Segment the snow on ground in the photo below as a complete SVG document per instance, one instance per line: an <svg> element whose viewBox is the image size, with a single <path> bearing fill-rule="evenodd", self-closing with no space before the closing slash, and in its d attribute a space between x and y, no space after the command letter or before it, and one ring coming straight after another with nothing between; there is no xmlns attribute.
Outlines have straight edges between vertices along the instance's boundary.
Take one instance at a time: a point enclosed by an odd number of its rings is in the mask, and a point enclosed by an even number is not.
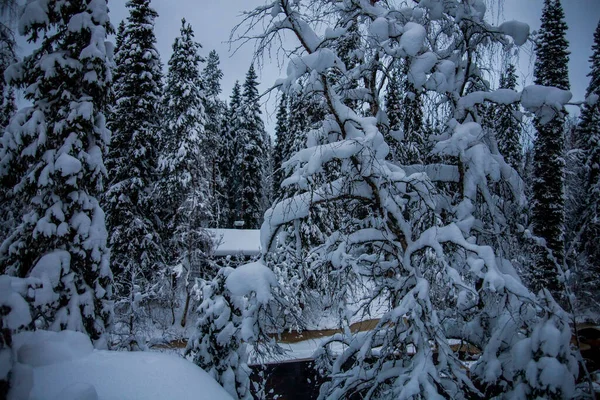
<svg viewBox="0 0 600 400"><path fill-rule="evenodd" d="M260 240L260 230L240 229L207 229L213 235L216 246L214 254L216 256L238 255L253 256L259 255L261 251Z"/></svg>
<svg viewBox="0 0 600 400"><path fill-rule="evenodd" d="M15 335L14 347L20 366L21 379L27 380L28 371L32 371L33 385L29 399L34 400L158 400L168 399L173 400L230 400L231 398L224 389L205 372L194 364L180 357L162 353L148 352L121 352L94 350L87 336L81 333L68 331L59 332L37 331Z"/></svg>

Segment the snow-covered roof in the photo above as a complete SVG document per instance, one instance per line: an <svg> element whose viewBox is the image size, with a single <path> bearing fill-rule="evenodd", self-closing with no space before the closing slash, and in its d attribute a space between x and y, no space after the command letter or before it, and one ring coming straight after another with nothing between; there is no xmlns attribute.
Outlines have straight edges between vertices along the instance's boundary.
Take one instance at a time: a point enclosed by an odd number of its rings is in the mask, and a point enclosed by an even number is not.
<svg viewBox="0 0 600 400"><path fill-rule="evenodd" d="M214 255L218 256L237 255L254 256L259 255L261 250L260 241L260 230L240 229L207 229L213 234L216 247Z"/></svg>

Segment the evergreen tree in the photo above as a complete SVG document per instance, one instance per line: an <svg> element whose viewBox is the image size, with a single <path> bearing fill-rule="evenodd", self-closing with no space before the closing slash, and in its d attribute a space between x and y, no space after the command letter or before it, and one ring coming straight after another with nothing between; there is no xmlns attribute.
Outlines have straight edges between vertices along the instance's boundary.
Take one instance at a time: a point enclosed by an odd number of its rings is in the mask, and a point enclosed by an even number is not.
<svg viewBox="0 0 600 400"><path fill-rule="evenodd" d="M229 145L226 141L225 122L226 104L218 97L221 93L221 81L223 74L219 66L220 62L219 57L216 51L212 50L209 54L204 68L202 74L202 79L204 92L205 124L205 144L207 160L206 160L209 171L210 181L210 189L212 200L212 217L213 225L220 226L222 216L228 214L227 187L223 172L220 168L220 164L228 164L230 160L226 159L221 162L220 158L223 151L223 147Z"/></svg>
<svg viewBox="0 0 600 400"><path fill-rule="evenodd" d="M15 49L16 45L10 19L13 15L13 0L0 4L0 132L3 132L8 125L11 118L16 113L15 91L11 86L5 84L4 74L6 70L12 63L16 61ZM13 203L12 195L10 190L16 182L16 177L5 177L6 182L0 181L0 243L4 240L9 232L15 226L15 219L19 211L19 207Z"/></svg>
<svg viewBox="0 0 600 400"><path fill-rule="evenodd" d="M106 346L104 334L112 319L112 276L109 263L104 213L97 199L103 191L106 172L103 161L110 136L105 124L111 81L111 61L107 53L106 36L112 31L106 1L75 0L70 2L38 0L27 4L24 14L39 17L22 19L22 31L30 42L42 41L32 54L8 69L9 84L22 89L32 106L21 109L13 118L0 143L0 176L4 184L10 175L16 183L11 189L18 203L22 205L22 222L14 228L0 248L2 272L19 277L42 278L45 294L43 298L36 295L30 306L35 308L36 328L55 330L74 330L87 333L97 346Z"/></svg>
<svg viewBox="0 0 600 400"><path fill-rule="evenodd" d="M0 178L0 243L4 240L17 223L17 219L21 210L20 206L14 202L12 190L18 178L13 175ZM5 86L2 93L2 104L0 104L0 131L4 131L7 127L11 118L16 113L16 105L13 87ZM3 72L0 68L0 72L3 76Z"/></svg>
<svg viewBox="0 0 600 400"><path fill-rule="evenodd" d="M0 105L0 129L5 129L8 125L11 118L17 110L14 88L10 87L5 87L2 94L2 102Z"/></svg>
<svg viewBox="0 0 600 400"><path fill-rule="evenodd" d="M219 168L227 188L228 208L229 212L220 227L233 227L234 222L240 218L239 209L239 195L242 189L242 177L239 169L240 157L242 139L240 139L242 123L241 115L242 101L241 85L236 81L233 88L227 112L227 126L223 131L224 133L219 160L220 164Z"/></svg>
<svg viewBox="0 0 600 400"><path fill-rule="evenodd" d="M386 143L390 146L390 150L388 158L393 161L399 161L399 154L401 150L401 139L400 141L402 130L402 88L398 68L394 68L389 72L389 76L385 95L384 99L386 112L389 122L389 131L385 132Z"/></svg>
<svg viewBox="0 0 600 400"><path fill-rule="evenodd" d="M186 355L192 355L194 362L224 387L234 399L244 400L252 398L250 391L249 369L247 365L247 357L246 344L241 341L242 317L244 306L244 298L233 296L226 287L226 280L233 269L226 267L221 269L212 281L202 281L200 288L202 302L198 308L198 317L195 334L191 337L186 350Z"/></svg>
<svg viewBox="0 0 600 400"><path fill-rule="evenodd" d="M416 164L423 163L427 152L425 148L425 127L420 93L408 78L410 67L409 63L405 62L403 69L403 78L404 76L402 91L404 95L401 108L402 112L402 116L403 144L400 149L400 162L404 165Z"/></svg>
<svg viewBox="0 0 600 400"><path fill-rule="evenodd" d="M282 164L289 159L290 142L292 138L289 132L288 125L287 98L284 93L281 97L276 118L276 126L275 131L276 139L273 156L273 165L274 173L272 190L274 198L280 198L281 194L281 184L285 177L285 171Z"/></svg>
<svg viewBox="0 0 600 400"><path fill-rule="evenodd" d="M210 240L204 229L212 218L212 200L209 184L209 171L206 160L206 152L210 152L211 147L207 146L205 132L204 93L200 85L200 64L202 60L199 54L200 44L195 42L192 28L183 18L179 37L175 39L172 56L169 61L169 69L164 97L164 126L161 143L161 154L159 164L161 179L158 184L158 203L161 209L162 231L162 240L168 250L167 262L171 267L180 266L184 277L189 278L184 281L186 292L186 306L183 314L185 319L194 276L209 277L212 273L206 269L211 265L206 262L206 253L209 249Z"/></svg>
<svg viewBox="0 0 600 400"><path fill-rule="evenodd" d="M119 24L116 35L115 46L115 53L118 53L121 48L122 48L124 39L125 37L125 33L126 25L124 20L122 20Z"/></svg>
<svg viewBox="0 0 600 400"><path fill-rule="evenodd" d="M408 78L409 66L406 62L401 66L394 68L389 78L385 98L385 106L390 125L390 131L386 136L386 140L390 147L389 158L403 165L408 165L422 163L426 154L424 132L424 123L420 95Z"/></svg>
<svg viewBox="0 0 600 400"><path fill-rule="evenodd" d="M243 88L240 111L241 126L234 139L236 143L235 149L237 153L234 160L234 170L240 175L239 182L238 199L235 210L239 220L244 221L245 229L257 229L262 222L263 190L263 177L267 160L268 144L265 140L266 134L261 116L259 100L257 75L252 64L247 73Z"/></svg>
<svg viewBox="0 0 600 400"><path fill-rule="evenodd" d="M518 106L514 104L499 106L496 111L495 122L494 122L499 151L503 156L508 164L510 164L515 170L520 171L522 162L521 127L515 115L518 110ZM517 85L516 67L508 61L505 71L501 74L500 81L500 89L508 89L515 90Z"/></svg>
<svg viewBox="0 0 600 400"><path fill-rule="evenodd" d="M537 134L534 146L534 171L532 224L534 233L545 240L547 248L553 253L551 258L544 248L539 250L538 258L533 275L533 287L535 291L546 287L554 297L559 299L561 290L556 264L562 265L564 258L564 161L563 157L564 141L564 116L558 115L549 122L536 118L535 123ZM569 58L568 43L565 37L567 28L560 0L545 0L542 16L542 23L536 42L536 59L534 71L536 85L552 86L565 90L569 90L568 71L568 62Z"/></svg>
<svg viewBox="0 0 600 400"><path fill-rule="evenodd" d="M589 74L590 80L586 93L588 100L583 106L578 129L578 139L584 154L583 183L582 193L584 197L582 203L581 223L578 234L579 242L578 251L584 255L584 264L580 266L581 272L577 278L580 283L579 297L586 306L597 307L600 302L600 297L597 290L600 273L600 248L597 243L600 236L600 103L597 98L600 94L600 22L594 32L594 42L592 48L592 54L590 58L591 70Z"/></svg>
<svg viewBox="0 0 600 400"><path fill-rule="evenodd" d="M120 75L123 71L122 67L121 69L113 68L113 85L111 93L112 98L111 105L111 111L109 115L109 124L110 126L115 119L116 94L121 92L121 88L119 86L123 81L123 77ZM114 52L115 56L116 60L119 58L115 55L118 55L123 45L123 41L125 36L125 29L126 25L123 19L119 24L117 31Z"/></svg>
<svg viewBox="0 0 600 400"><path fill-rule="evenodd" d="M110 187L104 197L112 259L112 263L119 299L116 306L124 308L118 313L132 335L139 316L136 312L137 303L133 300L147 291L153 281L159 278L163 262L163 249L159 232L160 224L152 192L157 178L158 133L161 121L160 110L162 71L160 59L155 44L154 21L158 14L150 7L150 0L131 0L126 3L130 13L122 35L122 42L116 55L116 104L110 125L113 132L107 163Z"/></svg>

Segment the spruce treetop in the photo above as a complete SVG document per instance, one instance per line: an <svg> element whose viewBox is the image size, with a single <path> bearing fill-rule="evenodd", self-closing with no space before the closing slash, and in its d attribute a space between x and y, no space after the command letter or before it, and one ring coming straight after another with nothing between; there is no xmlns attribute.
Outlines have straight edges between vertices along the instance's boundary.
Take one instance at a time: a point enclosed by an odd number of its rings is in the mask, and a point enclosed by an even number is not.
<svg viewBox="0 0 600 400"><path fill-rule="evenodd" d="M587 97L593 94L600 95L600 20L594 33L594 41L592 47L592 54L589 59L591 65L591 69L587 76L590 77L590 82L587 88L586 93L586 97Z"/></svg>
<svg viewBox="0 0 600 400"><path fill-rule="evenodd" d="M569 90L568 65L569 59L568 42L566 38L567 25L565 21L565 15L560 0L545 0L542 14L541 27L535 40L536 50L536 61L534 67L535 83L539 85L550 86L554 86L564 90Z"/></svg>
<svg viewBox="0 0 600 400"><path fill-rule="evenodd" d="M211 50L206 61L206 65L203 71L203 78L205 93L207 97L214 97L218 96L221 92L221 86L220 82L223 77L223 73L220 68L220 60L218 54L215 50Z"/></svg>

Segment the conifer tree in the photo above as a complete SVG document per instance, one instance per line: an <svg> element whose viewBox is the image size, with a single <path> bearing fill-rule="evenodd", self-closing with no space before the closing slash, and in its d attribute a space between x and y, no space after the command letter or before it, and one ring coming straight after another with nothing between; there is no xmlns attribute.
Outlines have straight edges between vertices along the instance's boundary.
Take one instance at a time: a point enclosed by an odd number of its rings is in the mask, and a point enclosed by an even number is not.
<svg viewBox="0 0 600 400"><path fill-rule="evenodd" d="M419 93L408 79L409 66L406 62L400 67L396 67L390 74L385 97L385 105L390 125L390 132L385 136L390 147L390 159L404 165L422 163L426 154L425 146L423 112Z"/></svg>
<svg viewBox="0 0 600 400"><path fill-rule="evenodd" d="M0 243L5 239L12 228L14 228L20 209L19 205L14 203L12 188L15 185L17 176L6 176L0 179ZM11 118L16 113L16 105L14 93L14 88L7 86L0 93L2 96L0 107L0 131L4 131L7 127ZM5 72L0 68L0 77Z"/></svg>
<svg viewBox="0 0 600 400"><path fill-rule="evenodd" d="M279 198L281 195L281 184L285 177L285 172L282 166L283 163L289 159L290 146L291 136L288 127L287 97L282 94L280 101L276 118L276 126L275 131L276 139L273 156L273 165L274 173L272 190L274 198Z"/></svg>
<svg viewBox="0 0 600 400"><path fill-rule="evenodd" d="M393 161L399 161L400 141L398 136L402 131L402 101L401 94L402 88L398 68L395 68L390 71L384 101L385 99L385 107L389 122L389 131L385 134L386 142L390 147L388 158Z"/></svg>
<svg viewBox="0 0 600 400"><path fill-rule="evenodd" d="M497 109L494 123L496 131L496 137L500 154L502 154L505 159L515 170L520 171L522 162L521 128L520 124L515 115L518 110L517 104L502 105ZM500 83L500 89L510 89L515 90L517 85L517 80L516 69L513 63L507 62L506 70L501 74Z"/></svg>
<svg viewBox="0 0 600 400"><path fill-rule="evenodd" d="M209 171L206 160L206 153L212 148L207 146L205 132L204 93L200 85L200 44L194 41L194 34L191 26L183 19L179 37L174 40L172 56L169 61L169 69L164 97L164 125L161 141L161 153L159 161L160 180L157 187L163 225L162 239L167 251L167 264L173 267L181 266L179 275L185 277L186 300L182 325L184 325L193 281L192 276L207 278L212 274L206 269L211 265L205 261L210 240L204 229L212 218L212 199L210 191Z"/></svg>
<svg viewBox="0 0 600 400"><path fill-rule="evenodd" d="M221 93L221 81L223 74L219 66L220 62L219 57L216 51L212 50L209 54L204 68L202 72L202 78L204 93L203 101L205 112L205 147L208 151L206 153L210 179L210 189L212 201L212 217L213 225L220 226L222 215L228 215L227 187L220 166L221 164L220 159L222 151L222 147L227 145L225 138L225 120L226 104L218 97ZM225 163L230 162L226 158Z"/></svg>
<svg viewBox="0 0 600 400"><path fill-rule="evenodd" d="M559 299L560 291L559 275L556 269L556 263L561 265L564 260L564 161L563 157L564 139L564 116L557 115L552 120L546 123L539 118L535 120L537 135L534 146L534 169L532 225L534 234L544 239L547 247L553 253L551 258L544 248L540 250L533 275L533 287L535 291L546 287L554 297ZM569 90L568 71L568 62L569 58L568 43L565 37L567 28L561 3L557 0L545 0L542 16L542 23L536 42L536 59L534 71L536 85L552 86L565 90Z"/></svg>
<svg viewBox="0 0 600 400"><path fill-rule="evenodd" d="M4 132L16 110L16 106L14 88L5 84L4 73L11 63L16 62L15 51L16 45L14 35L10 23L7 19L12 17L12 13L14 2L12 1L0 5L0 132ZM19 208L12 203L12 196L9 189L13 187L15 182L13 178L7 177L10 180L4 183L0 181L0 242L2 242L12 227L14 227L16 215L15 210ZM4 15L5 12L10 15Z"/></svg>
<svg viewBox="0 0 600 400"><path fill-rule="evenodd" d="M228 208L229 212L220 227L233 227L234 222L240 218L239 209L239 195L242 189L242 182L239 168L241 147L242 139L240 139L242 123L241 115L242 101L241 85L236 81L233 88L227 112L227 125L224 134L223 143L221 147L220 162L220 170L227 187Z"/></svg>
<svg viewBox="0 0 600 400"><path fill-rule="evenodd" d="M266 134L261 116L259 100L257 75L252 64L247 73L243 88L240 111L240 129L234 138L236 144L235 148L237 152L234 163L234 171L238 171L240 177L238 194L239 198L236 209L236 213L243 222L246 229L258 229L262 221L263 191L263 181L268 151L268 144L265 140Z"/></svg>
<svg viewBox="0 0 600 400"><path fill-rule="evenodd" d="M587 101L583 106L580 118L578 137L584 154L583 183L582 220L579 230L579 251L583 254L585 262L580 268L581 272L577 279L581 282L579 296L580 300L588 306L597 307L600 302L600 297L597 290L600 271L600 248L597 243L600 236L600 102L598 98L600 94L600 22L594 32L594 42L592 48L592 54L590 58L591 70L588 75L591 79L586 92Z"/></svg>
<svg viewBox="0 0 600 400"><path fill-rule="evenodd" d="M45 294L30 303L35 315L37 328L55 330L74 330L87 333L98 347L106 346L104 335L112 319L112 283L104 213L97 199L104 190L106 171L103 161L110 135L105 123L111 80L111 62L105 39L112 32L106 1L75 0L70 2L38 0L28 3L24 12L29 18L22 19L22 31L30 42L41 41L39 46L21 62L10 67L6 74L11 85L23 89L32 106L21 109L12 119L0 142L0 176L5 184L5 177L11 176L15 185L11 189L22 209L22 221L1 245L0 256L3 272L18 277L42 277Z"/></svg>
<svg viewBox="0 0 600 400"><path fill-rule="evenodd" d="M220 270L215 278L210 281L202 281L200 287L202 302L198 308L198 317L195 334L191 337L186 350L186 355L192 355L194 362L224 387L234 399L244 400L252 398L250 391L249 369L247 363L246 343L241 341L242 317L244 307L243 298L234 296L229 292L226 286L226 280L233 269L226 267Z"/></svg>
<svg viewBox="0 0 600 400"><path fill-rule="evenodd" d="M121 90L118 86L124 81L120 74L124 71L121 69L113 68L113 85L111 93L112 98L111 105L111 111L108 117L109 124L110 126L115 119L116 94L121 92ZM122 47L125 34L125 22L123 19L119 24L117 29L114 52L115 56L115 61L117 61L119 52Z"/></svg>
<svg viewBox="0 0 600 400"><path fill-rule="evenodd" d="M116 307L123 307L119 314L132 335L139 316L136 312L138 302L133 301L147 291L151 282L159 278L164 256L159 230L160 226L158 212L152 192L157 180L158 144L158 133L161 121L160 112L160 101L162 93L162 68L158 52L155 45L154 24L157 13L150 6L150 0L131 0L126 3L130 13L122 35L122 42L116 55L116 104L110 123L113 134L107 162L110 187L104 197L115 282L120 300L116 302Z"/></svg>
<svg viewBox="0 0 600 400"><path fill-rule="evenodd" d="M408 77L410 66L407 61L403 67L402 74L404 77L402 91L404 95L401 108L402 111L403 145L400 150L401 163L406 165L423 163L426 154L425 143L425 127L420 93L410 81Z"/></svg>

